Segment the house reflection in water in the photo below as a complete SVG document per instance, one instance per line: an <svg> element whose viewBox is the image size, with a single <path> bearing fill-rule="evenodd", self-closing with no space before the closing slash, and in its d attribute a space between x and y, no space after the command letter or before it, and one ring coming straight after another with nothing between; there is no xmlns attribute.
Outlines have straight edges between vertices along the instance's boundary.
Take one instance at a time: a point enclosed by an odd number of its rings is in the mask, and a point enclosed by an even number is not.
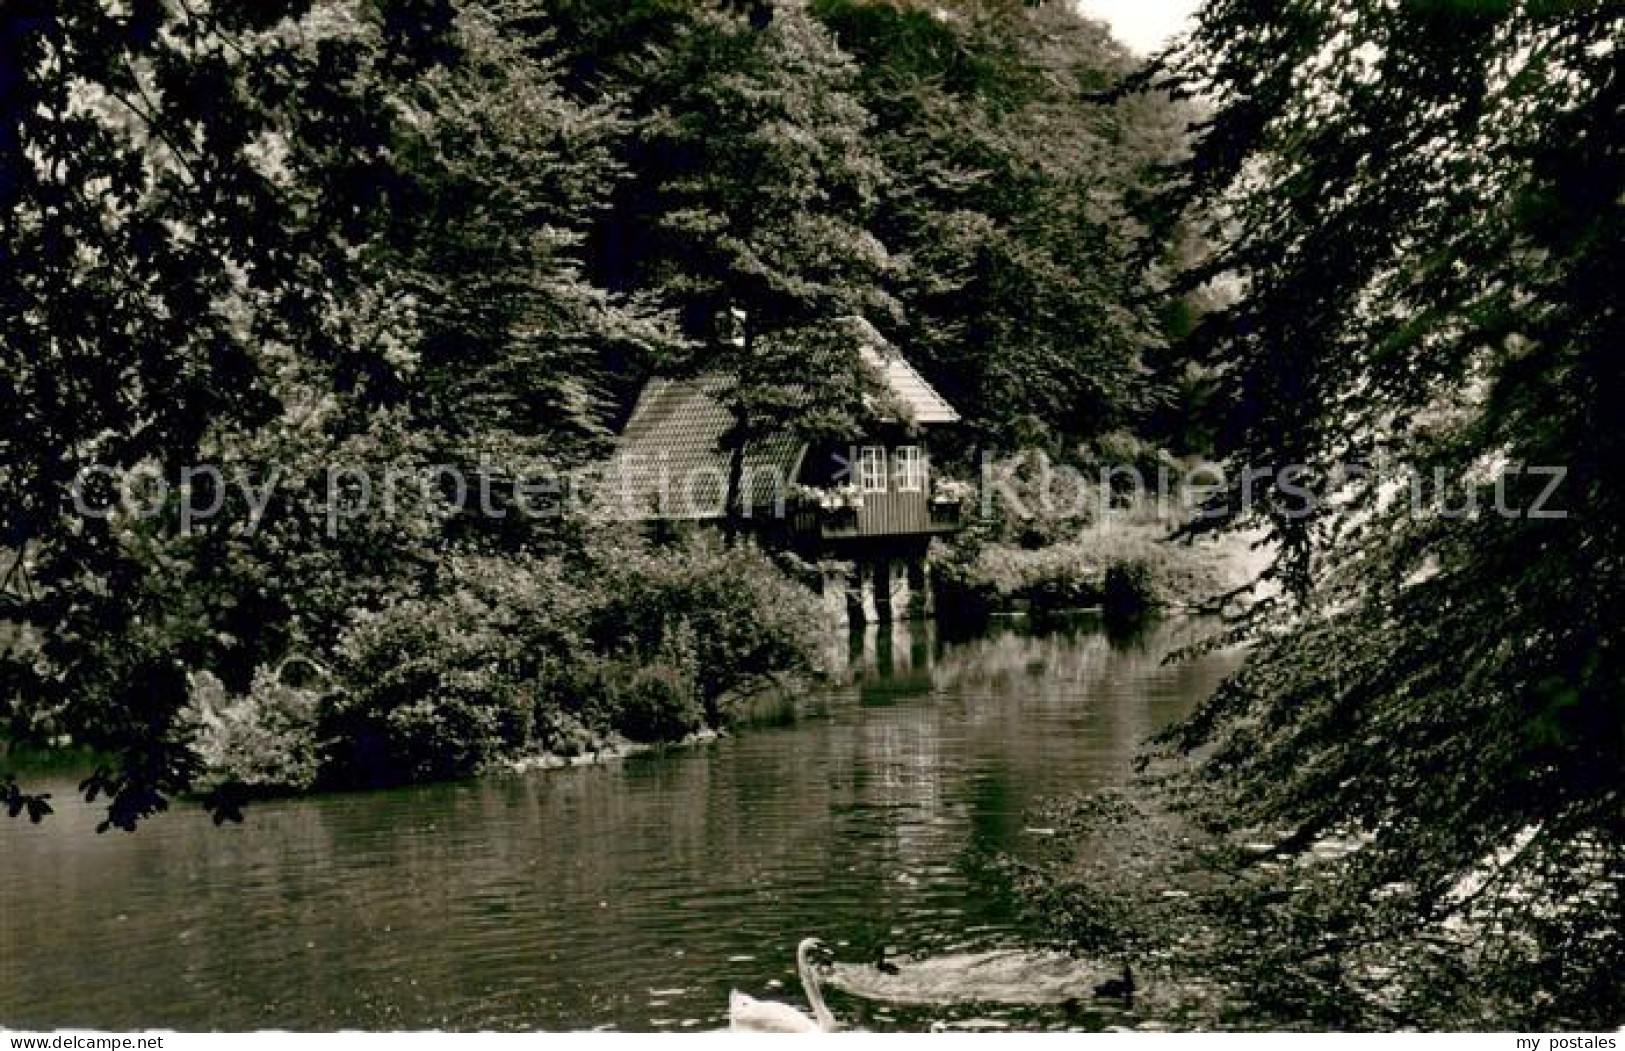
<svg viewBox="0 0 1625 1051"><path fill-rule="evenodd" d="M937 644L937 628L934 620L902 620L894 622L855 627L849 632L831 632L826 643L826 667L837 677L884 685L889 689L929 689Z"/></svg>

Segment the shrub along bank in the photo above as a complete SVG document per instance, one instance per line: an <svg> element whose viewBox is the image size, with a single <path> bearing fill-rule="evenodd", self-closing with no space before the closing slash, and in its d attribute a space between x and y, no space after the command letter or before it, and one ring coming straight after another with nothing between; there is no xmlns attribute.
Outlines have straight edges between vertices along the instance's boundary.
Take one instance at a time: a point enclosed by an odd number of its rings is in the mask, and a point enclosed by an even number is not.
<svg viewBox="0 0 1625 1051"><path fill-rule="evenodd" d="M748 546L729 548L711 536L659 547L626 532L600 538L588 559L462 556L449 561L430 588L352 616L329 655L257 670L247 691L233 694L211 673L194 674L187 720L204 790L249 796L468 776L498 761L545 754L566 757L623 743L665 743L727 724L732 700L755 685L814 670L820 608L811 592L786 578L765 555Z"/></svg>
<svg viewBox="0 0 1625 1051"><path fill-rule="evenodd" d="M1169 527L1156 523L1108 523L1081 528L1073 537L1030 548L1004 540L972 537L949 551L935 566L942 608L973 615L1006 612L1044 613L1098 606L1113 614L1138 615L1156 610L1201 610L1245 580L1246 545L1231 541L1221 546L1207 541L1194 544L1171 539Z"/></svg>

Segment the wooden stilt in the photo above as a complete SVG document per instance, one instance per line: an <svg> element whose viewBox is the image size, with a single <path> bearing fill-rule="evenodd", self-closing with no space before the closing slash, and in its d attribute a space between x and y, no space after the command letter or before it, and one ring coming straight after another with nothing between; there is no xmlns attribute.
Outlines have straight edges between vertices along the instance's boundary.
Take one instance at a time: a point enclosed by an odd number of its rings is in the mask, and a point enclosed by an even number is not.
<svg viewBox="0 0 1625 1051"><path fill-rule="evenodd" d="M876 579L878 567L874 562L859 562L857 566L858 598L858 622L865 625L871 625L879 622L879 613L876 592L877 583Z"/></svg>
<svg viewBox="0 0 1625 1051"><path fill-rule="evenodd" d="M911 561L906 559L891 559L888 568L889 582L888 593L890 597L890 620L895 621L908 620L916 615L912 598Z"/></svg>
<svg viewBox="0 0 1625 1051"><path fill-rule="evenodd" d="M850 570L845 564L825 563L821 568L821 593L827 619L832 630L846 630L850 625L849 600L848 594Z"/></svg>

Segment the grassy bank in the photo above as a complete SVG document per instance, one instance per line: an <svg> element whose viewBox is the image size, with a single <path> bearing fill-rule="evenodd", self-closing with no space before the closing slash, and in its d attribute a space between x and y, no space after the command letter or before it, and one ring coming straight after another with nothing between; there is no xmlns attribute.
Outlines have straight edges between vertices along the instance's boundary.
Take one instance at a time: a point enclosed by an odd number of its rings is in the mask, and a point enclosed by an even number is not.
<svg viewBox="0 0 1625 1051"><path fill-rule="evenodd" d="M1140 982L1134 1001L1141 1016L1184 1031L1291 1028L1337 1031L1563 1029L1585 1031L1611 1026L1604 1006L1555 1018L1548 988L1563 972L1548 969L1537 984L1509 977L1509 969L1540 960L1533 942L1511 955L1484 951L1507 914L1539 886L1502 882L1495 873L1505 857L1485 857L1477 870L1475 901L1449 901L1428 923L1389 925L1418 902L1414 887L1396 882L1375 902L1340 895L1334 869L1368 853L1375 836L1350 831L1304 839L1289 831L1216 822L1212 794L1199 796L1169 777L1178 770L1154 762L1152 776L1118 788L1052 802L1032 819L1056 830L1042 856L1004 860L1024 911L1047 944L1091 959L1130 962ZM1576 902L1613 893L1600 865L1594 872L1568 872Z"/></svg>
<svg viewBox="0 0 1625 1051"><path fill-rule="evenodd" d="M1233 539L1192 543L1171 539L1171 528L1159 522L1111 520L1081 529L1071 537L1032 547L997 539L971 537L945 554L936 567L944 606L973 613L1022 612L1043 613L1075 608L1102 607L1113 613L1133 615L1158 610L1191 610L1205 608L1213 599L1245 583L1254 558L1246 543Z"/></svg>

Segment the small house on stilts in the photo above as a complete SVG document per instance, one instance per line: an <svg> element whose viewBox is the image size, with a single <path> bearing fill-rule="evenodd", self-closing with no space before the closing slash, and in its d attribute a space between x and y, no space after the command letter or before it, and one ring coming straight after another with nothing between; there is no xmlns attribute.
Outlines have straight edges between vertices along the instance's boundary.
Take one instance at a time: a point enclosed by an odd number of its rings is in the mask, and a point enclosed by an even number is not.
<svg viewBox="0 0 1625 1051"><path fill-rule="evenodd" d="M790 425L744 441L741 462L735 465L734 416L727 403L736 378L715 371L684 379L656 378L645 387L623 430L614 474L628 518L747 527L764 545L789 549L822 567L823 593L832 622L842 625L876 623L931 615L935 611L926 558L931 539L961 529L963 492L932 477L931 435L959 422L960 416L868 321L852 316L832 321L837 338L853 341L864 365L882 382L894 413L885 413L864 433L840 442L818 442L799 436ZM727 506L730 487L737 492L735 507Z"/></svg>

